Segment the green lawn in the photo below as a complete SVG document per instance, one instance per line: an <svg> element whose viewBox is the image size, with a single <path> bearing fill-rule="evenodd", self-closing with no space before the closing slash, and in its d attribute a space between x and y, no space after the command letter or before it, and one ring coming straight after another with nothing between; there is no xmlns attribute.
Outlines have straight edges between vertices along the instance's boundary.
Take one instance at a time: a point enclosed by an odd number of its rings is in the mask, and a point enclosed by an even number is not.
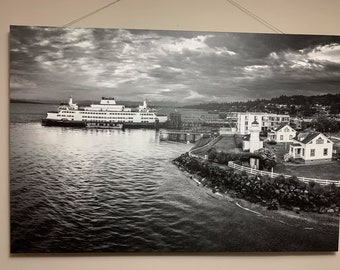
<svg viewBox="0 0 340 270"><path fill-rule="evenodd" d="M236 147L235 142L234 135L221 135L219 140L215 143L211 145L207 145L207 147L203 147L202 149L195 151L193 153L204 156L204 155L208 154L208 151L213 148L220 152L222 151L225 152L238 152L243 150L241 149ZM199 148L198 144L191 149L194 150L196 149L194 148ZM199 144L203 145L204 143L199 141Z"/></svg>
<svg viewBox="0 0 340 270"><path fill-rule="evenodd" d="M221 152L221 151L226 152L238 152L242 149L237 148L237 147L235 144L235 142L234 135L223 135L222 139L212 146L214 148L218 151Z"/></svg>
<svg viewBox="0 0 340 270"><path fill-rule="evenodd" d="M274 169L274 173L279 173L298 176L298 177L302 177L317 178L329 180L340 180L340 164L337 162L329 162L331 163L315 164L309 164L295 165L279 163Z"/></svg>

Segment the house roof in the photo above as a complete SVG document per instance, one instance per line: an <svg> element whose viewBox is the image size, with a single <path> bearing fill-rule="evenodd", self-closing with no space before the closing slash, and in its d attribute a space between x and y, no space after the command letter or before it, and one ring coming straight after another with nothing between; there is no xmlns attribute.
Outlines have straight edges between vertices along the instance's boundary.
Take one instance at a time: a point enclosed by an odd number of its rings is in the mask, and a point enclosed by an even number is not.
<svg viewBox="0 0 340 270"><path fill-rule="evenodd" d="M301 142L305 144L306 144L315 138L322 133L316 132L312 132L308 134L307 137L304 138Z"/></svg>
<svg viewBox="0 0 340 270"><path fill-rule="evenodd" d="M294 139L295 140L304 144L306 144L308 143L315 138L320 135L323 135L321 136L326 137L325 135L319 132L310 132L308 133L301 133L297 135ZM328 139L327 137L326 139Z"/></svg>
<svg viewBox="0 0 340 270"><path fill-rule="evenodd" d="M293 130L294 132L295 130L291 127L290 126L290 125L286 123L284 123L280 124L276 129L275 127L274 131L278 131L285 127L286 126L287 126Z"/></svg>
<svg viewBox="0 0 340 270"><path fill-rule="evenodd" d="M278 131L284 127L288 125L289 124L283 123L281 124L277 127L273 130L275 131Z"/></svg>

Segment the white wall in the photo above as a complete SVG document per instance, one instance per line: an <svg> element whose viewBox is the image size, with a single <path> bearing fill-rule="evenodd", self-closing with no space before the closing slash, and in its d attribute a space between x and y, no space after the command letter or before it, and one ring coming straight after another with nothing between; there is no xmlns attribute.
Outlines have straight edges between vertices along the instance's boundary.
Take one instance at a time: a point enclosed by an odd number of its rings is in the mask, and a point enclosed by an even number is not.
<svg viewBox="0 0 340 270"><path fill-rule="evenodd" d="M340 261L340 253L322 253L316 256L311 253L295 254L291 253L269 254L240 254L196 255L188 254L180 256L157 255L153 256L132 255L128 256L115 255L97 256L29 256L13 257L9 256L9 198L8 143L9 139L8 128L9 124L8 91L9 80L8 63L8 36L10 24L27 25L61 26L110 2L109 0L0 0L0 44L1 56L0 81L1 101L0 112L1 118L0 125L1 131L0 135L1 147L0 162L1 166L0 175L0 216L0 261L1 269L8 270L43 270L107 269L137 269L141 270L158 269L170 270L175 269L199 270L212 269L241 269L264 270L269 269L284 270L288 269L331 270L339 269ZM75 27L99 27L153 29L194 30L217 31L250 32L262 32L273 33L268 28L243 13L223 0L208 1L204 0L173 0L169 1L149 0L123 0L116 5L109 8L73 25ZM307 34L340 34L339 19L340 1L336 0L239 0L238 2L262 18L279 28L286 33Z"/></svg>

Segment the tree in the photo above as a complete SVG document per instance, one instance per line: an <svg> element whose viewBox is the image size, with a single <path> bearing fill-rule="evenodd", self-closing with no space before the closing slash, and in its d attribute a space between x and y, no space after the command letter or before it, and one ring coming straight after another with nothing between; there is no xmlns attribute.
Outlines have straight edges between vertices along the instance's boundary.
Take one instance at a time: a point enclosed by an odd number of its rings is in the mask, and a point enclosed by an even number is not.
<svg viewBox="0 0 340 270"><path fill-rule="evenodd" d="M295 105L291 105L289 109L289 114L292 115L296 115L297 111L296 106Z"/></svg>
<svg viewBox="0 0 340 270"><path fill-rule="evenodd" d="M335 115L340 113L340 103L337 103L333 102L330 106L330 114Z"/></svg>
<svg viewBox="0 0 340 270"><path fill-rule="evenodd" d="M266 148L262 148L254 152L260 159L261 164L264 169L270 169L276 166L277 162L277 158L275 153L270 149Z"/></svg>
<svg viewBox="0 0 340 270"><path fill-rule="evenodd" d="M309 102L306 102L302 109L303 111L303 116L311 116L312 114L312 109Z"/></svg>
<svg viewBox="0 0 340 270"><path fill-rule="evenodd" d="M260 112L264 112L265 110L265 104L263 101L259 103L257 107L257 110Z"/></svg>
<svg viewBox="0 0 340 270"><path fill-rule="evenodd" d="M318 116L312 120L312 126L314 126L315 130L321 132L335 132L339 131L339 126L337 122L334 118L327 117L326 115L320 115Z"/></svg>
<svg viewBox="0 0 340 270"><path fill-rule="evenodd" d="M215 148L211 148L208 152L208 160L210 161L214 161L216 158L218 154L218 153Z"/></svg>

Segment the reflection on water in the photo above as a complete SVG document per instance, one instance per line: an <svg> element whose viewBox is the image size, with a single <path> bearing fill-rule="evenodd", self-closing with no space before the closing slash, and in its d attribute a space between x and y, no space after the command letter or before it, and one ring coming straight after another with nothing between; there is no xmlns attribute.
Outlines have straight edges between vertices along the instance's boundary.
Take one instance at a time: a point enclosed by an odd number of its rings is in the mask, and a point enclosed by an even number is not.
<svg viewBox="0 0 340 270"><path fill-rule="evenodd" d="M10 164L11 168L11 252L73 252L156 251L246 251L311 250L334 249L337 238L337 230L331 242L321 234L311 237L310 233L304 232L299 228L293 229L281 223L270 222L243 210L225 200L219 200L208 195L205 189L196 186L187 176L171 163L171 160L189 149L191 145L160 141L158 133L153 130L92 130L54 127L42 127L39 122L20 121L26 117L19 113L15 115L13 111L10 130L11 150ZM34 113L26 115L27 119L31 119L40 114L32 109Z"/></svg>
<svg viewBox="0 0 340 270"><path fill-rule="evenodd" d="M38 250L72 250L73 245L78 249L93 250L107 248L114 251L116 246L120 249L141 249L136 244L140 242L152 250L158 247L149 246L153 238L159 239L159 234L150 230L148 234L144 233L156 225L162 211L159 207L168 199L157 191L172 182L184 177L169 161L182 152L188 150L189 145L160 142L157 133L151 130L93 130L65 128L51 128L41 127L39 123L22 124L14 123L11 127L11 180L13 228L14 246L39 244Z"/></svg>

